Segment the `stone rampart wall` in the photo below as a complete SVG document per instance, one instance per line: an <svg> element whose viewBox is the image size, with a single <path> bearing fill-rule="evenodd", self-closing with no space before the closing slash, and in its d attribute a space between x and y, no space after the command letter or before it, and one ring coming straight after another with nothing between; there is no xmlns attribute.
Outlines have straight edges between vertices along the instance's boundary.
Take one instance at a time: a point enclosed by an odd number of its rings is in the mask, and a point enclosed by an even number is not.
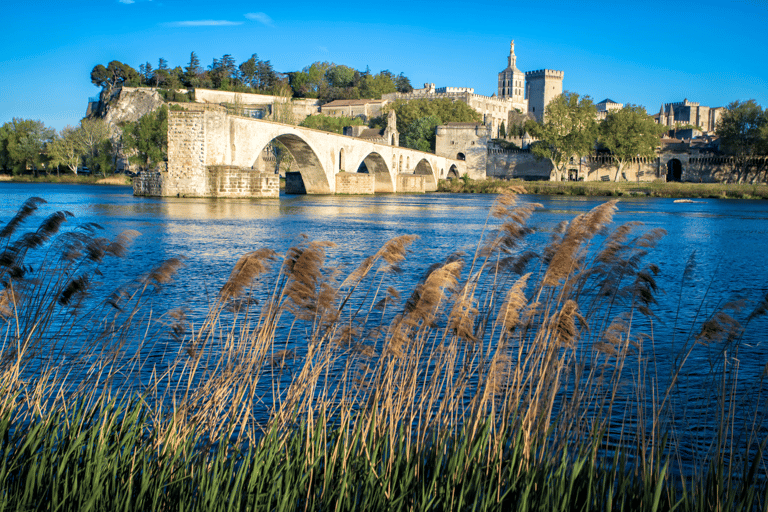
<svg viewBox="0 0 768 512"><path fill-rule="evenodd" d="M549 180L553 169L551 163L547 160L537 160L535 156L529 152L517 151L493 151L488 154L486 173L489 178L504 179L512 179Z"/></svg>
<svg viewBox="0 0 768 512"><path fill-rule="evenodd" d="M271 197L275 198L279 197L279 177L273 173L266 173L258 172L252 169L233 166L208 166L207 171L207 184L210 197Z"/></svg>
<svg viewBox="0 0 768 512"><path fill-rule="evenodd" d="M375 194L375 177L373 174L361 173L352 173L342 172L335 175L336 185L335 194L348 194L352 195L371 194Z"/></svg>

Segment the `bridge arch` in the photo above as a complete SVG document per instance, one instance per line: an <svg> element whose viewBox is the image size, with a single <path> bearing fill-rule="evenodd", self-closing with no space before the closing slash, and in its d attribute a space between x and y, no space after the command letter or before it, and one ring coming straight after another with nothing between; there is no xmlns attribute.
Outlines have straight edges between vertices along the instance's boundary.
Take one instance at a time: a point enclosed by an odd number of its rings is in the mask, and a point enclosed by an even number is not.
<svg viewBox="0 0 768 512"><path fill-rule="evenodd" d="M387 192L391 193L395 191L395 187L390 170L384 158L377 152L371 152L358 164L357 172L366 172L374 175L375 179L374 192Z"/></svg>
<svg viewBox="0 0 768 512"><path fill-rule="evenodd" d="M432 166L426 158L422 158L418 163L414 169L414 174L419 175L425 175L434 176L435 174L434 170Z"/></svg>
<svg viewBox="0 0 768 512"><path fill-rule="evenodd" d="M454 179L459 178L458 167L454 164L453 163L450 167L447 177L447 179Z"/></svg>
<svg viewBox="0 0 768 512"><path fill-rule="evenodd" d="M292 133L285 133L276 136L267 143L267 145L274 141L278 141L286 148L293 158L296 163L297 169L300 175L304 188L308 194L330 194L333 192L327 176L320 160L316 153L308 143L304 139L297 135ZM257 154L261 155L261 151Z"/></svg>

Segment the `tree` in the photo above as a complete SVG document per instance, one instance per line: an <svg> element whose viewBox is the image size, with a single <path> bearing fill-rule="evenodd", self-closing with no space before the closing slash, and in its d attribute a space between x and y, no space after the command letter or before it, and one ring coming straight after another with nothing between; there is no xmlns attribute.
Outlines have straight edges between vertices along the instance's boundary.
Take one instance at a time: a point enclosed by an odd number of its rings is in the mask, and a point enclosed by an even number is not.
<svg viewBox="0 0 768 512"><path fill-rule="evenodd" d="M397 100L385 106L382 110L382 117L374 119L370 122L386 126L386 117L390 110L395 110L397 117L397 121L400 132L400 145L406 146L405 135L411 124L422 118L433 116L439 119L441 124L451 122L481 122L482 116L464 102L443 98L438 100L420 99L408 101L402 100Z"/></svg>
<svg viewBox="0 0 768 512"><path fill-rule="evenodd" d="M152 81L154 77L154 70L151 63L147 62L139 66L139 73L142 78L142 82L146 85L151 85Z"/></svg>
<svg viewBox="0 0 768 512"><path fill-rule="evenodd" d="M147 170L166 160L167 154L168 107L162 106L158 110L148 113L135 122L126 124L123 129L123 142L126 153L130 153L129 161L139 165L143 170Z"/></svg>
<svg viewBox="0 0 768 512"><path fill-rule="evenodd" d="M158 62L158 66L154 74L154 79L155 87L160 87L160 85L166 83L170 77L170 73L168 67L167 61L163 58L159 58Z"/></svg>
<svg viewBox="0 0 768 512"><path fill-rule="evenodd" d="M338 117L334 116L328 116L321 114L315 114L307 117L301 122L299 126L341 134L343 133L343 128L347 126L360 126L364 124L361 118L351 118L342 116Z"/></svg>
<svg viewBox="0 0 768 512"><path fill-rule="evenodd" d="M225 54L221 59L214 58L213 62L209 68L211 78L214 88L228 90L232 85L236 85L239 81L239 70L233 57L229 54Z"/></svg>
<svg viewBox="0 0 768 512"><path fill-rule="evenodd" d="M656 123L653 118L646 113L644 107L627 104L620 110L609 112L599 128L599 139L601 144L610 151L617 168L614 181L618 182L625 164L634 158L653 157L660 141L660 136L666 131L665 127Z"/></svg>
<svg viewBox="0 0 768 512"><path fill-rule="evenodd" d="M55 135L55 129L46 127L41 121L14 118L12 121L5 123L0 131L0 163L4 168L13 170L14 174L19 174L31 167L36 170L43 162L45 158L45 149L47 144L52 141Z"/></svg>
<svg viewBox="0 0 768 512"><path fill-rule="evenodd" d="M507 136L507 132L506 128L505 123L503 120L500 125L499 132L499 138L506 138Z"/></svg>
<svg viewBox="0 0 768 512"><path fill-rule="evenodd" d="M48 154L51 164L55 166L67 166L76 176L78 168L82 161L83 157L86 153L86 149L82 144L81 134L77 133L80 128L76 128L71 126L66 126L57 137L47 146Z"/></svg>
<svg viewBox="0 0 768 512"><path fill-rule="evenodd" d="M403 146L426 152L434 152L435 148L436 132L436 127L442 123L440 118L434 115L430 115L416 120L409 125L401 136L404 140Z"/></svg>
<svg viewBox="0 0 768 512"><path fill-rule="evenodd" d="M138 86L142 76L134 69L128 65L115 60L110 62L106 68L100 64L94 67L91 73L91 80L93 84L105 90L109 94L113 89L124 85L129 86Z"/></svg>
<svg viewBox="0 0 768 512"><path fill-rule="evenodd" d="M258 89L258 64L259 60L257 54L253 54L250 58L244 62L239 66L240 74L242 79L245 84L254 89Z"/></svg>
<svg viewBox="0 0 768 512"><path fill-rule="evenodd" d="M545 108L544 122L540 123L530 120L525 123L525 130L540 141L531 146L531 151L538 157L550 160L557 176L563 179L565 175L565 168L572 157L580 158L592 151L597 140L596 107L588 96L579 97L576 93L565 92L552 100Z"/></svg>
<svg viewBox="0 0 768 512"><path fill-rule="evenodd" d="M80 138L81 144L85 151L86 163L91 170L95 170L97 166L96 158L99 150L105 140L109 138L109 128L105 121L101 119L90 119L86 118L81 121L79 130L76 132ZM102 169L102 173L106 178L106 169Z"/></svg>
<svg viewBox="0 0 768 512"><path fill-rule="evenodd" d="M190 56L190 61L187 66L184 70L183 81L185 86L190 87L195 87L199 86L200 81L199 76L201 72L200 61L195 52L193 51Z"/></svg>
<svg viewBox="0 0 768 512"><path fill-rule="evenodd" d="M765 171L766 165L765 159L755 157L768 154L768 109L764 110L753 99L744 102L736 101L728 105L717 127L717 132L720 137L720 147L723 152L734 157L736 180L740 183L748 180L753 181L760 179L760 174Z"/></svg>
<svg viewBox="0 0 768 512"><path fill-rule="evenodd" d="M396 86L397 92L402 93L411 93L413 90L413 88L408 77L407 77L401 72L398 76L396 80Z"/></svg>

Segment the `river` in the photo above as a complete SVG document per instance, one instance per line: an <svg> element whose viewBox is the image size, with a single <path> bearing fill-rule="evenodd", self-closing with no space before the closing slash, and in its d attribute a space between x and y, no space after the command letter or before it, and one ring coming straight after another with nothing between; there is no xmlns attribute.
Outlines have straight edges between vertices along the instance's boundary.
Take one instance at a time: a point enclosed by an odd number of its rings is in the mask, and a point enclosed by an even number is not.
<svg viewBox="0 0 768 512"><path fill-rule="evenodd" d="M112 260L102 268L104 282L122 282L173 256L184 256L187 262L173 282L162 291L167 308L185 306L193 316L202 317L241 254L266 246L281 253L300 242L304 234L310 240L327 240L337 244L327 250L329 262L349 271L393 237L406 234L418 235L399 277L400 291L407 294L430 265L443 260L458 249L473 254L483 232L495 224L488 216L496 196L449 194L357 196L284 196L277 199L191 199L134 197L129 187L0 183L0 225L13 216L24 200L34 195L48 201L25 227L30 230L47 214L64 209L75 215L63 228L68 230L80 223L96 222L111 236L129 228L140 232L125 260ZM768 202L715 199L701 199L686 203L657 198L621 198L613 224L640 221L644 229L663 228L667 233L647 257L660 268L653 333L661 352L674 352L673 342L690 336L691 328L731 299L745 299L752 307L768 293ZM528 224L536 230L528 239L528 247L541 249L561 221L568 220L604 202L605 198L520 195L517 201L541 203ZM768 326L764 317L755 319L744 334L739 355L740 373L749 380L760 380L768 358L768 344L764 338ZM693 262L691 277L682 282L687 263Z"/></svg>

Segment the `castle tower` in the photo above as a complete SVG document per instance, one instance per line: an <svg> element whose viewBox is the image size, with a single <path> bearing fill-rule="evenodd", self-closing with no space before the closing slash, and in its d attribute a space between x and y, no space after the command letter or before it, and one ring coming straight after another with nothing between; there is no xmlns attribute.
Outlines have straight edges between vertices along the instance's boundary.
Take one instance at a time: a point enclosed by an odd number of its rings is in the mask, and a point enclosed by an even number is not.
<svg viewBox="0 0 768 512"><path fill-rule="evenodd" d="M497 97L504 99L511 99L513 103L524 104L525 100L525 76L516 66L516 56L514 50L514 39L510 44L510 53L508 57L508 66L498 74L498 90Z"/></svg>
<svg viewBox="0 0 768 512"><path fill-rule="evenodd" d="M533 114L539 122L543 122L545 108L548 103L563 92L563 80L564 72L560 71L544 69L525 73L527 98L528 99L529 113Z"/></svg>

